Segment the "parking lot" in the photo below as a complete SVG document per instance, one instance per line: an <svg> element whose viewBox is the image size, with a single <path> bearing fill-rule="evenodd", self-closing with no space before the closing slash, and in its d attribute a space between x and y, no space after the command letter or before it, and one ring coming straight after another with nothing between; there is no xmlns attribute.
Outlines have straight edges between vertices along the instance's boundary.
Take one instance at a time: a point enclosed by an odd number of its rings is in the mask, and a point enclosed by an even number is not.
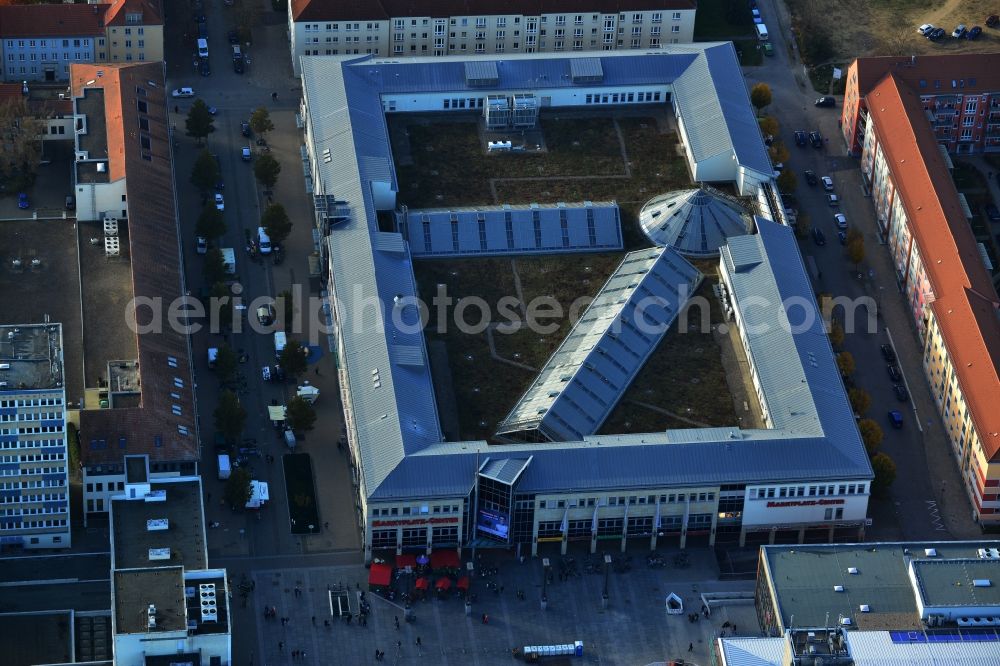
<svg viewBox="0 0 1000 666"><path fill-rule="evenodd" d="M254 589L245 608L234 608L234 613L253 613L256 617L256 641L261 664L291 663L292 650L306 652L295 664L374 663L376 649L383 651L391 663L488 664L511 661L512 649L528 646L584 642L583 663L636 665L681 658L693 663L710 664L710 642L734 624L741 634L758 634L754 606L749 604L715 606L709 619L700 613L702 592L753 592L753 582L718 582L714 554L708 550L692 550L686 568L673 567L673 553L662 551L668 566L659 570L647 567L642 551L632 554L631 571L609 574L607 609L602 606L605 577L602 572L587 573L585 563L603 556L571 551L575 573L560 575L562 558L557 554L550 556L550 583L545 584L542 558L520 561L506 554L480 550L474 557L468 548L461 559L476 562L480 572L496 566L496 575L473 575L470 591L474 599L467 614L463 597L453 591L412 602L413 622L408 622L400 597L392 601L368 591L364 596L371 609L365 621L358 619L360 592L367 590L368 571L363 566L259 570L253 573ZM684 600L684 612L668 616L664 600L672 591ZM412 575L405 574L394 581L399 588L412 584ZM264 607L275 607L275 618L265 617ZM541 602L543 591L549 601L543 610ZM689 613L698 614L698 622L690 622ZM345 612L354 614L349 623Z"/></svg>

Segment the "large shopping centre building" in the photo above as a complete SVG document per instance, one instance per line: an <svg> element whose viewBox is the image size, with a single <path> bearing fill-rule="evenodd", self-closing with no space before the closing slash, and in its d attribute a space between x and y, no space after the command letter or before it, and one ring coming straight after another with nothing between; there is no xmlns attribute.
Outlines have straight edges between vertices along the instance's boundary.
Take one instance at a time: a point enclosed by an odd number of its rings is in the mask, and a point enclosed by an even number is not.
<svg viewBox="0 0 1000 666"><path fill-rule="evenodd" d="M303 94L301 113L307 154L308 183L314 194L328 276L346 426L368 559L377 550L413 550L491 542L534 554L547 542L564 549L570 541L650 545L823 541L860 538L864 531L872 473L838 369L792 232L774 205L772 170L731 43L668 46L654 52L389 59L366 57L308 57L301 59ZM614 357L656 342L637 334L625 343L637 323L636 302L654 282L663 290L662 321L671 323L684 304L681 286L698 284L702 275L669 247L630 252L594 302L603 325L584 315L566 340L585 333L594 344L565 351L556 380L541 371L546 390L526 393L513 412L506 423L505 444L444 441L423 335L416 320L414 266L405 235L381 230L376 213L396 209L397 185L385 115L415 111L466 114L503 95L531 95L545 108L602 105L661 107L674 117L693 181L730 183L739 194L759 201L751 233L730 236L719 249L720 295L731 327L736 325L766 427L688 428L641 434L595 435L601 419L590 418L594 405L617 401L623 388L602 397L607 385L632 379L638 366L624 370ZM381 317L372 313L372 298L386 305ZM509 435L526 422L521 438Z"/></svg>

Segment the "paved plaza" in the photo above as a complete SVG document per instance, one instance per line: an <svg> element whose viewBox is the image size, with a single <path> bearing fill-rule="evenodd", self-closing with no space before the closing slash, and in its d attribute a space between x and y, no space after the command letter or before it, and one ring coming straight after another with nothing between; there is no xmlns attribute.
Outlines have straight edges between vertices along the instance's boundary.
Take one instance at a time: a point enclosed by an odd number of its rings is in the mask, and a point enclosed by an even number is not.
<svg viewBox="0 0 1000 666"><path fill-rule="evenodd" d="M584 657L573 663L636 665L682 658L696 664L709 664L710 641L721 633L724 623L743 625L742 634L757 635L758 629L752 604L715 606L711 617L692 624L686 614L701 609L701 592L753 591L752 581L718 582L714 554L707 550L692 552L690 568L672 568L672 554L664 552L667 565L664 569L648 569L643 552L632 554L632 571L609 574L607 610L602 607L603 573L585 573L586 553L575 556L579 575L560 580L558 555L550 557L553 582L547 586L548 606L542 611L543 566L540 557L520 563L515 558L487 553L481 560L482 566L497 566L495 578L474 577L471 592L477 596L467 616L463 598L452 593L440 599L433 593L411 605L415 621L408 623L404 607L368 591L364 596L372 608L364 626L358 623L359 592L367 589L367 570L361 566L258 570L252 573L254 589L244 610L237 597L235 613L255 613L257 643L254 664L375 664L375 649L385 651L384 663L491 664L512 662L513 647L584 642ZM667 615L664 600L671 591L684 598L685 615ZM264 607L275 607L275 617L265 617ZM350 624L342 613L349 608L353 616ZM465 550L462 561L471 559L471 551ZM488 580L496 582L496 589L487 589ZM306 652L293 660L292 651Z"/></svg>

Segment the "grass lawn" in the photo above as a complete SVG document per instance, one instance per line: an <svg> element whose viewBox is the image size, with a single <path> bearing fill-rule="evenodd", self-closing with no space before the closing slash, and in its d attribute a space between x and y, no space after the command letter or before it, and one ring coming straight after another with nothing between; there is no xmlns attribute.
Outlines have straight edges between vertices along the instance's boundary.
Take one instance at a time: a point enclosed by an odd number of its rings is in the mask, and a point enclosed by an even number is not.
<svg viewBox="0 0 1000 666"><path fill-rule="evenodd" d="M699 0L694 30L694 41L716 41L725 40L744 35L752 35L754 29L748 3L744 0Z"/></svg>
<svg viewBox="0 0 1000 666"><path fill-rule="evenodd" d="M830 86L832 79L834 67L839 67L846 73L847 64L841 64L837 65L829 64L811 68L807 68L813 88L821 95L843 95L845 91L846 82L843 76L833 84L832 92Z"/></svg>
<svg viewBox="0 0 1000 666"><path fill-rule="evenodd" d="M735 40L734 45L740 60L741 66L757 66L761 65L765 57L762 43L754 38L749 39Z"/></svg>
<svg viewBox="0 0 1000 666"><path fill-rule="evenodd" d="M699 306L688 308L687 331L678 331L683 319L677 320L660 343L601 429L601 433L653 432L676 428L698 427L636 403L646 403L685 418L712 426L730 426L738 423L721 358L721 349L710 333L699 331L703 315ZM711 288L717 281L714 266L708 264L697 266L706 276L696 295L710 302L710 320L713 325L723 321L723 315Z"/></svg>
<svg viewBox="0 0 1000 666"><path fill-rule="evenodd" d="M283 465L286 490L291 521L291 533L296 534L319 533L320 527L310 455L305 453L285 454L283 458Z"/></svg>

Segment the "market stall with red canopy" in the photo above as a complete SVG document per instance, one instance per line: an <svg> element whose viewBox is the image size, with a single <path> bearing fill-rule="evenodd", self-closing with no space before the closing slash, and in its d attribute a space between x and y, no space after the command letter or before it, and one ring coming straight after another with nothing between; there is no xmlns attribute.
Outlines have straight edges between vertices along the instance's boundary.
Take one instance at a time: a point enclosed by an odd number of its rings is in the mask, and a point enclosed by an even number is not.
<svg viewBox="0 0 1000 666"><path fill-rule="evenodd" d="M426 590L429 585L429 580L425 577L420 577L415 582L415 589L420 590Z"/></svg>
<svg viewBox="0 0 1000 666"><path fill-rule="evenodd" d="M461 590L465 591L469 590L470 580L468 576L463 576L456 582L456 587Z"/></svg>
<svg viewBox="0 0 1000 666"><path fill-rule="evenodd" d="M393 570L391 566L387 564L380 564L376 563L371 565L369 573L369 584L370 588L377 587L388 587L390 584Z"/></svg>
<svg viewBox="0 0 1000 666"><path fill-rule="evenodd" d="M396 568L401 569L408 567L415 570L417 563L416 556L412 554L401 554L395 557Z"/></svg>
<svg viewBox="0 0 1000 666"><path fill-rule="evenodd" d="M437 580L435 588L440 591L444 591L448 590L452 586L452 582L450 578L446 577L442 577Z"/></svg>

